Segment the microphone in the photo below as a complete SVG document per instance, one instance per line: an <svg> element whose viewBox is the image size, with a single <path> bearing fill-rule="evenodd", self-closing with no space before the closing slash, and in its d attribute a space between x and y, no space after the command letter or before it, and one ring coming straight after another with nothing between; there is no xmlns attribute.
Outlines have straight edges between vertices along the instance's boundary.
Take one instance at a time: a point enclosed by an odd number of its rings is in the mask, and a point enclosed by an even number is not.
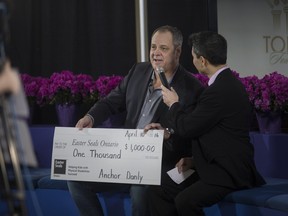
<svg viewBox="0 0 288 216"><path fill-rule="evenodd" d="M158 74L160 78L162 85L169 89L170 90L171 90L170 86L165 75L165 73L164 68L160 67L158 67L157 66L156 71Z"/></svg>

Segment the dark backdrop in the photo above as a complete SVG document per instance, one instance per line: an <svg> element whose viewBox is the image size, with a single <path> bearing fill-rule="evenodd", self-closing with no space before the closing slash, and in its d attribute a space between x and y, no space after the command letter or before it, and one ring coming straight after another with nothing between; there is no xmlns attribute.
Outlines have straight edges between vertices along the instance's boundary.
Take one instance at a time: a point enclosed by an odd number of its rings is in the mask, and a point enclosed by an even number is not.
<svg viewBox="0 0 288 216"><path fill-rule="evenodd" d="M65 70L70 70L76 73L85 73L90 74L96 77L102 74L110 75L115 74L125 75L129 69L136 61L135 14L135 0L126 0L124 1L114 0L15 0L14 1L10 24L11 28L11 41L12 47L10 56L14 65L18 67L21 73L28 73L32 75L50 76L54 72ZM217 30L217 13L216 0L147 0L148 14L148 37L150 43L150 35L155 28L166 24L177 26L182 31L184 36L183 53L181 59L181 63L189 69L193 70L190 49L187 44L187 38L190 33L202 30Z"/></svg>
<svg viewBox="0 0 288 216"><path fill-rule="evenodd" d="M26 73L36 76L49 76L54 72L58 72L62 70L70 70L76 73L83 73L90 74L95 78L101 75L125 75L131 67L137 60L136 53L135 0L24 0L13 0L10 23L11 29L11 44L10 57L14 66L19 68L20 73ZM148 36L150 45L150 37L155 28L166 24L178 27L184 35L183 51L180 59L182 64L191 71L196 72L192 65L191 54L187 42L188 36L193 32L204 30L217 30L217 13L216 0L147 0L148 18ZM35 106L33 112L31 124L49 124L58 125L57 115L53 106L45 106L41 108ZM82 105L78 118L82 117L89 107Z"/></svg>
<svg viewBox="0 0 288 216"><path fill-rule="evenodd" d="M14 65L20 68L21 72L29 73L33 75L39 75L48 76L53 72L67 69L77 73L87 73L96 76L103 74L124 73L136 61L135 50L135 29L134 0L127 0L123 1L115 0L30 0L14 0L14 6L11 17L11 37L12 45L11 54Z"/></svg>

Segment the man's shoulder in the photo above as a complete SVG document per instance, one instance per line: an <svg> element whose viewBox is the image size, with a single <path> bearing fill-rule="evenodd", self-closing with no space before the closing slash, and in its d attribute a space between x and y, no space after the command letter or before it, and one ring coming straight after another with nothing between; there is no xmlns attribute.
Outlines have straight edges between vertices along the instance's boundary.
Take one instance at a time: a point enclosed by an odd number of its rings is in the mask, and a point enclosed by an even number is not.
<svg viewBox="0 0 288 216"><path fill-rule="evenodd" d="M188 70L184 67L181 65L180 64L178 70L180 73L179 74L183 76L186 76L192 79L197 79L194 77L192 72Z"/></svg>
<svg viewBox="0 0 288 216"><path fill-rule="evenodd" d="M184 80L186 82L192 82L192 83L197 85L202 86L202 85L199 79L194 76L193 74L194 73L186 69L182 66L180 64L179 71L180 71L179 76L183 78L181 79Z"/></svg>
<svg viewBox="0 0 288 216"><path fill-rule="evenodd" d="M130 70L128 75L127 76L128 79L134 79L138 80L145 79L145 78L150 76L151 74L152 69L153 69L150 63L148 62L141 62L139 63L135 63L131 69Z"/></svg>
<svg viewBox="0 0 288 216"><path fill-rule="evenodd" d="M153 67L152 66L150 63L151 62L138 62L140 63L136 63L134 66L136 71L137 70L146 70Z"/></svg>

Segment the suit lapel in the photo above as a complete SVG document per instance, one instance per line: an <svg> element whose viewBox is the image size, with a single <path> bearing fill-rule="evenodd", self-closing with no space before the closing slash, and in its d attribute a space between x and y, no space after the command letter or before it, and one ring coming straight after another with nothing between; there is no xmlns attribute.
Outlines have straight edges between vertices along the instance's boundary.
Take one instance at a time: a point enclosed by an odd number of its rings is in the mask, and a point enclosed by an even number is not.
<svg viewBox="0 0 288 216"><path fill-rule="evenodd" d="M136 85L135 91L137 91L137 93L134 92L133 95L135 95L133 102L134 105L132 107L136 108L134 116L136 117L137 115L139 118L141 110L146 97L148 85L149 85L151 77L153 72L153 69L150 65L146 70L142 72L143 76L138 76L140 77L136 78L141 80L136 82L140 84L137 87ZM137 126L136 125L138 121L138 118L134 118L134 120L133 125ZM139 100L140 99L142 100Z"/></svg>

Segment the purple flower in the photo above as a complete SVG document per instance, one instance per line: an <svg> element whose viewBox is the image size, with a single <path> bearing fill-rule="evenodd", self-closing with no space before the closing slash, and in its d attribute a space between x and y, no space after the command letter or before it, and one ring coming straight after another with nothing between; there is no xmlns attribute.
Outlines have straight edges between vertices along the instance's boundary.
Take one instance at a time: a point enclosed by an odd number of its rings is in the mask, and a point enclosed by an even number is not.
<svg viewBox="0 0 288 216"><path fill-rule="evenodd" d="M93 80L91 76L87 75L79 74L81 75L74 75L73 72L66 70L59 72L54 72L50 77L49 84L50 104L65 104L78 103L82 102L83 98L89 94L90 89L84 87L86 86L84 85L88 86L93 84L88 84L93 82Z"/></svg>
<svg viewBox="0 0 288 216"><path fill-rule="evenodd" d="M38 77L38 82L40 85L39 89L37 93L37 104L41 106L42 106L46 105L50 103L51 97L49 89L50 82L49 78L42 78Z"/></svg>
<svg viewBox="0 0 288 216"><path fill-rule="evenodd" d="M100 98L101 97L104 97L108 95L123 79L123 76L119 76L114 75L110 76L100 76L96 81L96 87L99 93Z"/></svg>
<svg viewBox="0 0 288 216"><path fill-rule="evenodd" d="M79 93L80 93L84 103L92 104L96 102L98 99L98 92L97 88L96 83L92 77L92 76L84 74L80 74L78 75L77 75L76 79L80 81L79 84L79 89L80 89Z"/></svg>
<svg viewBox="0 0 288 216"><path fill-rule="evenodd" d="M64 70L60 72L55 72L48 78L34 77L30 75L26 74L21 74L24 90L30 104L36 103L41 106L49 104L61 104L82 103L87 103L91 104L96 102L100 97L104 97L120 83L123 78L122 76L101 76L95 81L92 76L85 74L79 74L77 75L72 72L67 70Z"/></svg>
<svg viewBox="0 0 288 216"><path fill-rule="evenodd" d="M251 76L245 77L240 79L244 85L249 96L249 100L253 105L256 111L266 112L275 111L284 111L288 109L288 78L276 72L274 72L264 76L261 80L255 76Z"/></svg>
<svg viewBox="0 0 288 216"><path fill-rule="evenodd" d="M37 98L37 96L40 86L41 86L39 82L38 83L38 78L31 76L27 74L21 74L21 78L23 85L24 91L28 100L28 103L32 105L32 104L36 102Z"/></svg>
<svg viewBox="0 0 288 216"><path fill-rule="evenodd" d="M206 88L208 85L209 78L206 76L202 74L198 73L197 74L193 74L193 76L195 76Z"/></svg>

